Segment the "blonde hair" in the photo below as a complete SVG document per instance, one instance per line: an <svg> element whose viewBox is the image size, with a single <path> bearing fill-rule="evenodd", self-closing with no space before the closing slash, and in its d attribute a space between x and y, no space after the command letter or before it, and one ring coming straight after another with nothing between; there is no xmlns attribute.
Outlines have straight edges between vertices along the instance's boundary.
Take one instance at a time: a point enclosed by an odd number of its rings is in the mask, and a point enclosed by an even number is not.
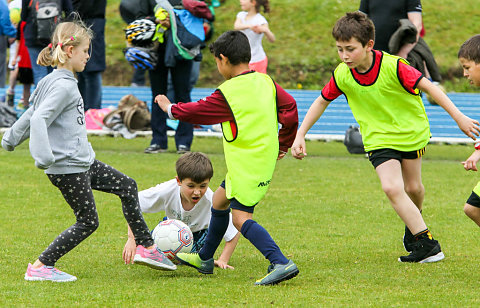
<svg viewBox="0 0 480 308"><path fill-rule="evenodd" d="M67 55L63 47L72 46L76 47L86 40L91 40L93 36L93 32L80 20L73 21L59 23L56 27L51 39L51 43L40 52L37 59L37 64L43 66L49 66L56 67L59 63L64 64L67 59Z"/></svg>

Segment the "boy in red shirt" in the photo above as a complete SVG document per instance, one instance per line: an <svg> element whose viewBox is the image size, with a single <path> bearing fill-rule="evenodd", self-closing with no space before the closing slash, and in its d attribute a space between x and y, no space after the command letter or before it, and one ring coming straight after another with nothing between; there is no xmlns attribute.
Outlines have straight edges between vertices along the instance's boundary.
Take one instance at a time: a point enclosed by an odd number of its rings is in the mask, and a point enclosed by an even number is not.
<svg viewBox="0 0 480 308"><path fill-rule="evenodd" d="M475 35L462 44L459 50L458 55L459 60L463 67L464 75L472 85L480 87L480 35ZM474 188L464 207L464 211L467 216L480 226L480 181ZM475 150L467 160L462 163L467 171L469 170L476 171L478 170L476 165L480 158L480 142L475 143Z"/></svg>
<svg viewBox="0 0 480 308"><path fill-rule="evenodd" d="M218 70L226 79L211 96L197 102L172 104L162 95L155 97L155 101L172 118L196 124L214 124L221 123L224 137L224 151L227 170L224 183L216 190L213 199L212 216L205 244L198 254L178 254L177 259L182 263L195 268L202 274L213 274L213 256L227 227L229 214L231 207L234 226L270 261L267 275L255 282L256 285L272 285L295 277L299 271L294 262L286 258L267 230L253 219L254 208L265 194L270 184L277 159L283 158L294 140L298 121L296 101L267 75L250 70L248 65L251 55L250 48L247 37L241 31L226 31L210 47L214 54ZM278 122L283 126L278 132Z"/></svg>
<svg viewBox="0 0 480 308"><path fill-rule="evenodd" d="M350 12L338 20L333 29L332 34L335 39L339 56L342 61L335 70L332 78L322 91L321 95L312 103L292 145L292 155L299 160L306 156L305 135L333 100L343 93L347 97L352 112L360 126L365 150L380 180L383 190L395 211L405 224L404 247L410 254L399 258L400 262L436 262L445 258L440 245L432 236L423 219L421 212L425 191L421 177L421 167L422 157L431 136L428 119L420 95L420 90L430 94L438 103L456 122L459 127L465 134L473 139L479 135L479 122L464 115L439 88L434 85L419 72L410 66L402 58L374 50L375 29L371 20L362 12Z"/></svg>

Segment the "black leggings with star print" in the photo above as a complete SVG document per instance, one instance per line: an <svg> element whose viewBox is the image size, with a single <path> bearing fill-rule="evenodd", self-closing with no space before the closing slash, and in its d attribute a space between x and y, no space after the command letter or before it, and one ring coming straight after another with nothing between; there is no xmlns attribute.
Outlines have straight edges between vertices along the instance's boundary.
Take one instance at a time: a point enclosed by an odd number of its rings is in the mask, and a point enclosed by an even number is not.
<svg viewBox="0 0 480 308"><path fill-rule="evenodd" d="M50 180L61 192L63 196L72 209L76 217L76 223L71 226L60 234L47 248L40 256L39 259L42 263L48 266L54 266L57 260L75 247L95 231L99 225L99 221L92 189L117 195L121 200L123 213L134 234L137 245L142 245L146 247L153 245L153 241L144 220L139 206L137 184L134 180L113 168L97 160L95 160L88 171L82 173L66 174L49 174L47 175Z"/></svg>

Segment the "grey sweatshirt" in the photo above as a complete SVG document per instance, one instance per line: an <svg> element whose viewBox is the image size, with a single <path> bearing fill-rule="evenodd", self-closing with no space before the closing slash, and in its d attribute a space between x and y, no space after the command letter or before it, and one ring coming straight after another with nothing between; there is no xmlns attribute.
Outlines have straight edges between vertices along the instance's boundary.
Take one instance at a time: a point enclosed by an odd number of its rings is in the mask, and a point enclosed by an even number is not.
<svg viewBox="0 0 480 308"><path fill-rule="evenodd" d="M46 174L67 174L83 172L87 171L95 158L95 154L88 140L85 122L83 101L77 86L77 81L71 71L64 69L57 69L42 79L29 99L31 106L4 135L2 141L2 147L10 152L30 136L29 148L36 166L41 169L45 169Z"/></svg>

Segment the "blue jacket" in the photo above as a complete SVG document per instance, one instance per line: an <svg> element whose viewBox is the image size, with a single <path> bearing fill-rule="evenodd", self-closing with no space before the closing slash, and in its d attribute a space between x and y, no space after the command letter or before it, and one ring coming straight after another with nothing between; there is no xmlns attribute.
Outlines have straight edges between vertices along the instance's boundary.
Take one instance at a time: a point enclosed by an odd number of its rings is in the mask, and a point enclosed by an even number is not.
<svg viewBox="0 0 480 308"><path fill-rule="evenodd" d="M6 0L0 0L0 35L4 35L10 37L16 37L16 30L11 23L10 19L10 15L8 7L5 1Z"/></svg>

